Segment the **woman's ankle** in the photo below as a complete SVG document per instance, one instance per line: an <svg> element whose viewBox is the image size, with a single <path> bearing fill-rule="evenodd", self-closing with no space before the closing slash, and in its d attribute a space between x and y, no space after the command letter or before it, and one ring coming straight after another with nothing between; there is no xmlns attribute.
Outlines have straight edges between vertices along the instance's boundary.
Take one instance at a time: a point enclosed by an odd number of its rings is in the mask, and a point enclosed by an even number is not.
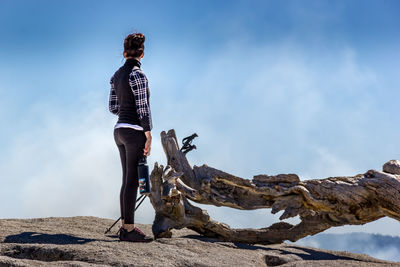
<svg viewBox="0 0 400 267"><path fill-rule="evenodd" d="M133 230L135 227L135 225L133 224L127 224L125 223L123 227L123 228L129 232Z"/></svg>

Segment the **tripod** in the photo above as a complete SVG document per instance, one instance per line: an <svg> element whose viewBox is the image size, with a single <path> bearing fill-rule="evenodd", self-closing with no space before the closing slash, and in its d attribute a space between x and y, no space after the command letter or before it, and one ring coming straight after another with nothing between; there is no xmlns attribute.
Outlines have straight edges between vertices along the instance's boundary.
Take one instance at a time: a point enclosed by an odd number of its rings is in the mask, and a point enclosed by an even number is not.
<svg viewBox="0 0 400 267"><path fill-rule="evenodd" d="M141 195L136 201L136 202L140 200L140 201L135 208L135 212L144 200L146 197L146 195ZM111 229L116 225L121 218L120 216L109 228L107 228L104 234L105 234L109 233Z"/></svg>

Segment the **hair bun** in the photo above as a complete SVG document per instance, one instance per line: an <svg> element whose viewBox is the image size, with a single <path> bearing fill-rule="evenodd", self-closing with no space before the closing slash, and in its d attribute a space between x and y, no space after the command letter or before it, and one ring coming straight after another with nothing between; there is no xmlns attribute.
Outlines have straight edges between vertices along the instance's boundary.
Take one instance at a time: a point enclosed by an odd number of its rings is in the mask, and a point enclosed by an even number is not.
<svg viewBox="0 0 400 267"><path fill-rule="evenodd" d="M139 41L144 42L145 40L145 36L141 33L137 33L133 35L133 38L136 42L136 40Z"/></svg>
<svg viewBox="0 0 400 267"><path fill-rule="evenodd" d="M132 33L134 34L130 34L125 38L124 43L124 52L127 56L136 57L140 56L143 53L144 49L145 36L141 33Z"/></svg>

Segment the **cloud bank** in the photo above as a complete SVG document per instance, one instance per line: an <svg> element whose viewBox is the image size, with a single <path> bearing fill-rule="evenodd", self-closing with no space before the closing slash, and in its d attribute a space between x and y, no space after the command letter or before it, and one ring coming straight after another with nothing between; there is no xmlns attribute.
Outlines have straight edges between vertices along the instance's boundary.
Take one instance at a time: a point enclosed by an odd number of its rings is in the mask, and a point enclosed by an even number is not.
<svg viewBox="0 0 400 267"><path fill-rule="evenodd" d="M400 154L395 149L400 141L395 137L400 130L395 117L389 117L376 99L380 99L380 90L384 85L379 70L358 60L358 54L350 47L331 52L324 58L320 58L324 53L310 52L289 42L276 45L252 45L244 41L240 43L228 42L222 52L208 56L199 63L197 70L182 82L174 72L179 69L179 64L166 58L160 60L172 62L167 74L149 61L146 70L150 81L152 113L155 124L151 165L156 161L166 164L158 135L160 131L175 128L180 139L194 132L200 136L194 141L198 148L187 155L191 163L199 165L204 163L250 180L256 174L298 173L302 179L324 178L329 176L352 175L374 168L379 170L384 162L393 158L400 158ZM8 145L7 152L1 159L2 181L0 200L8 205L2 205L0 213L2 217L35 217L89 215L111 218L119 218L118 196L121 179L120 162L112 134L112 128L116 120L107 110L108 83L103 91L91 90L78 101L79 109L66 109L50 103L44 106L39 102L28 110L26 120L34 121L27 129L25 124L19 124ZM234 227L265 227L278 220L269 210L243 211L198 205L207 209L213 218L227 223ZM340 228L331 231L363 231L399 235L398 221L385 219L374 223L353 228ZM154 211L147 199L136 214L136 222L141 223L152 223ZM395 101L389 99L385 106L394 105Z"/></svg>

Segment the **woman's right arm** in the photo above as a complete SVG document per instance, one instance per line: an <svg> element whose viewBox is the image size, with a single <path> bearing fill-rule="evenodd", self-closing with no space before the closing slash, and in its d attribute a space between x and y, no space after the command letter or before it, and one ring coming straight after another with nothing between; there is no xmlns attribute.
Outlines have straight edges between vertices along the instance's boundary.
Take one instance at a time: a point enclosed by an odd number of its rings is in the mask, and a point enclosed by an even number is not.
<svg viewBox="0 0 400 267"><path fill-rule="evenodd" d="M150 154L152 138L151 131L146 131L145 133L146 137L146 141L144 149L144 154L145 156L149 156Z"/></svg>
<svg viewBox="0 0 400 267"><path fill-rule="evenodd" d="M134 70L130 75L129 79L129 83L135 99L137 113L140 121L141 126L144 132L151 131L152 127L152 122L149 102L148 99L148 82L145 74L141 71Z"/></svg>
<svg viewBox="0 0 400 267"><path fill-rule="evenodd" d="M152 121L150 107L148 99L149 99L148 94L149 89L148 88L148 82L147 78L143 72L134 70L130 75L129 79L129 83L131 87L135 100L137 113L139 117L140 123L146 136L146 141L144 151L144 155L149 156L150 154L152 138L151 132L152 126Z"/></svg>

